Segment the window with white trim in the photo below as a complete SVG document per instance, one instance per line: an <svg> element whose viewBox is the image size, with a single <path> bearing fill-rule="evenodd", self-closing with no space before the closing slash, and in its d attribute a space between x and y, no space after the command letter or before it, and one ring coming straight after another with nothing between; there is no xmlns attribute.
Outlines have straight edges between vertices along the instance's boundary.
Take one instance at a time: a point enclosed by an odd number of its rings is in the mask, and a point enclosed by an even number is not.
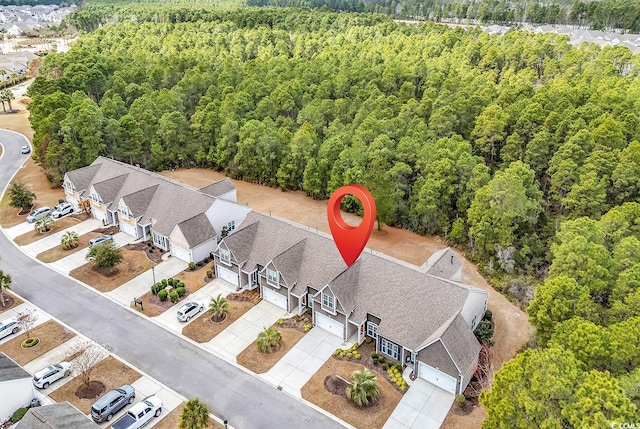
<svg viewBox="0 0 640 429"><path fill-rule="evenodd" d="M279 280L277 271L272 270L267 268L266 272L267 274L267 283L275 286L279 286Z"/></svg>
<svg viewBox="0 0 640 429"><path fill-rule="evenodd" d="M367 322L367 336L368 336L372 338L377 339L377 333L378 325L372 322Z"/></svg>
<svg viewBox="0 0 640 429"><path fill-rule="evenodd" d="M126 206L119 206L119 208L118 210L121 215L126 218L128 218L130 217L128 209Z"/></svg>
<svg viewBox="0 0 640 429"><path fill-rule="evenodd" d="M65 180L63 184L63 187L69 191L73 191L73 185L71 181L67 180Z"/></svg>
<svg viewBox="0 0 640 429"><path fill-rule="evenodd" d="M235 230L235 221L233 220L226 225L227 227L227 231L230 232L234 230Z"/></svg>
<svg viewBox="0 0 640 429"><path fill-rule="evenodd" d="M332 312L335 310L334 300L333 296L328 294L322 293L322 308L326 309Z"/></svg>
<svg viewBox="0 0 640 429"><path fill-rule="evenodd" d="M381 338L380 347L380 351L385 354L397 360L399 360L399 346L396 344L384 338Z"/></svg>
<svg viewBox="0 0 640 429"><path fill-rule="evenodd" d="M95 203L99 203L100 202L99 195L95 192L91 192L90 196L91 200L95 202Z"/></svg>
<svg viewBox="0 0 640 429"><path fill-rule="evenodd" d="M228 249L220 248L219 254L220 256L220 260L228 264L230 263L230 252Z"/></svg>
<svg viewBox="0 0 640 429"><path fill-rule="evenodd" d="M164 237L163 235L153 232L153 242L158 246L165 248Z"/></svg>

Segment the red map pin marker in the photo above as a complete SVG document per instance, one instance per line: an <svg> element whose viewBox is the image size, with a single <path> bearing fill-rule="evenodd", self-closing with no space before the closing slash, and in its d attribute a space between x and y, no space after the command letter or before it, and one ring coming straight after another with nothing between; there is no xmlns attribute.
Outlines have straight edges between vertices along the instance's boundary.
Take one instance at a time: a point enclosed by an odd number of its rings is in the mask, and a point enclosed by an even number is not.
<svg viewBox="0 0 640 429"><path fill-rule="evenodd" d="M327 208L327 214L329 227L337 247L341 255L347 266L351 266L358 258L365 246L371 234L374 224L376 216L376 207L374 199L367 189L359 185L348 185L340 188L334 191L329 200ZM340 208L342 200L346 195L353 195L359 199L363 207L364 213L362 223L358 226L352 226L345 222L341 215Z"/></svg>

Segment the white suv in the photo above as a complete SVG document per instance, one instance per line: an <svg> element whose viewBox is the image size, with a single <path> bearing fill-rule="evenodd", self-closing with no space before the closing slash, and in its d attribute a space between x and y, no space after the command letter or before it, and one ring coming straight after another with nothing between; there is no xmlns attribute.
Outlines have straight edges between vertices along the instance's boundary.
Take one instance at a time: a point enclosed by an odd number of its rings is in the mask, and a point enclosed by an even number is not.
<svg viewBox="0 0 640 429"><path fill-rule="evenodd" d="M68 202L63 202L55 206L54 210L51 214L54 219L57 219L69 214L73 213L74 209L72 204Z"/></svg>
<svg viewBox="0 0 640 429"><path fill-rule="evenodd" d="M71 364L68 362L61 362L61 363L50 365L35 373L33 379L33 384L37 387L42 389L46 389L52 383L71 374Z"/></svg>
<svg viewBox="0 0 640 429"><path fill-rule="evenodd" d="M28 215L26 219L28 223L33 223L40 218L47 215L47 214L51 214L51 208L47 206L43 207L41 207L35 210Z"/></svg>
<svg viewBox="0 0 640 429"><path fill-rule="evenodd" d="M197 302L189 302L182 305L179 309L177 313L177 319L184 322L188 321L195 315L201 312L204 308L204 304Z"/></svg>
<svg viewBox="0 0 640 429"><path fill-rule="evenodd" d="M0 338L3 338L7 336L12 334L16 334L20 329L19 325L16 318L14 317L5 320L0 322Z"/></svg>

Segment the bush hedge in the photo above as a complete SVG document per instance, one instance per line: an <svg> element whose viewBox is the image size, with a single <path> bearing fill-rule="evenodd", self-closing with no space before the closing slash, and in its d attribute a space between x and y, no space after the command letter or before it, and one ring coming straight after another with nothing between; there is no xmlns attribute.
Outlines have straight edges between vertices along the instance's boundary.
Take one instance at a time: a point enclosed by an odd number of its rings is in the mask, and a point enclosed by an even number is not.
<svg viewBox="0 0 640 429"><path fill-rule="evenodd" d="M159 291L157 295L161 302L162 301L166 301L168 296L168 292L165 290L167 289L163 289Z"/></svg>

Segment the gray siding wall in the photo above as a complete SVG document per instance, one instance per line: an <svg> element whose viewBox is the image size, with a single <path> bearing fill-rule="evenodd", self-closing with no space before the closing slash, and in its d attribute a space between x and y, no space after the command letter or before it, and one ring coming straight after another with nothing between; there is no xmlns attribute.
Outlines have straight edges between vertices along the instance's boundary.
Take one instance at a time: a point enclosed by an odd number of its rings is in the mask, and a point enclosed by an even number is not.
<svg viewBox="0 0 640 429"><path fill-rule="evenodd" d="M418 353L417 359L459 380L459 374L457 369L443 345L441 341L438 340Z"/></svg>

